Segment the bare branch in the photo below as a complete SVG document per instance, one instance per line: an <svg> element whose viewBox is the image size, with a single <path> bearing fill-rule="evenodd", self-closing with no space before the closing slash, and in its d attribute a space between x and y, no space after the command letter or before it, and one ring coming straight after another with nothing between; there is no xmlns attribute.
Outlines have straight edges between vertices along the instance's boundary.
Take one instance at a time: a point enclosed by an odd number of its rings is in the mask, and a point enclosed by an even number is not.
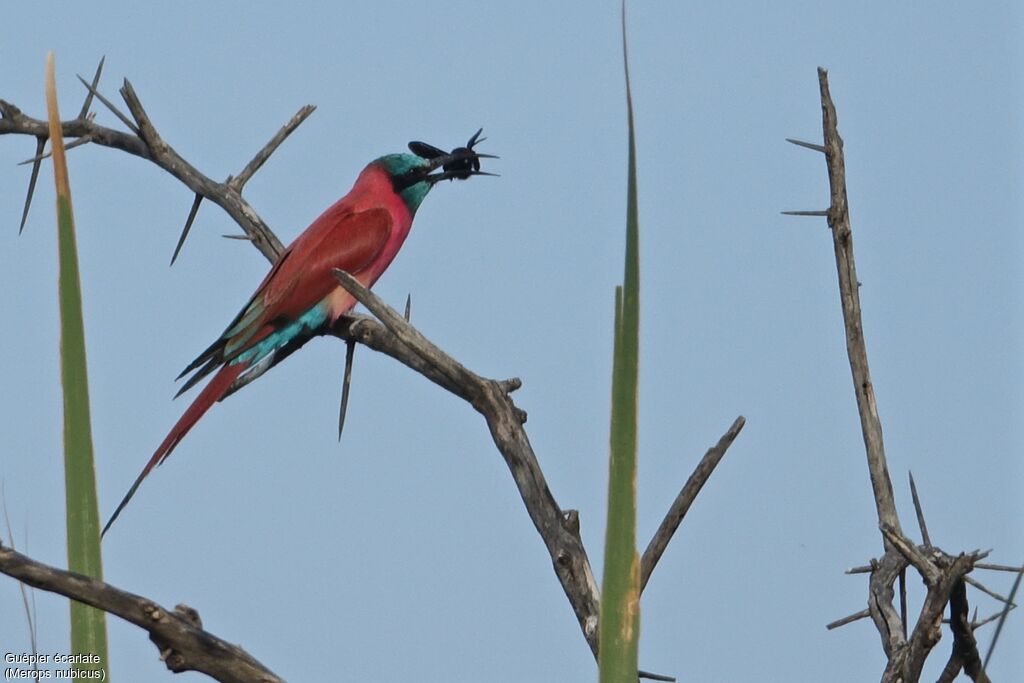
<svg viewBox="0 0 1024 683"><path fill-rule="evenodd" d="M281 242L237 190L226 183L220 183L212 180L183 159L160 137L130 83L126 82L121 92L134 118L134 122L119 110L90 84L80 77L85 87L118 116L133 133L128 133L100 126L88 117L62 122L63 136L71 138L88 138L91 143L122 150L155 163L183 183L193 192L221 206L242 229L261 253L273 263L284 249ZM46 121L25 116L16 106L0 99L0 134L20 134L47 137L48 130Z"/></svg>
<svg viewBox="0 0 1024 683"><path fill-rule="evenodd" d="M30 586L62 595L113 614L146 630L160 651L167 667L173 672L200 671L223 683L284 683L280 678L243 650L203 630L194 611L181 605L170 611L150 600L121 590L103 582L41 563L0 544L0 571Z"/></svg>
<svg viewBox="0 0 1024 683"><path fill-rule="evenodd" d="M486 420L493 439L511 472L530 517L548 549L555 571L593 653L597 654L599 591L579 531L579 518L575 512L563 511L554 499L522 425L522 417L508 393L510 387L519 387L519 382L501 382L481 377L470 371L435 346L400 315L348 273L335 269L334 274L341 285L382 322L395 341L405 348L400 360L471 404ZM366 334L371 328L363 319L358 319L358 340L372 347L383 338L378 332L367 339ZM356 332L350 324L349 333Z"/></svg>
<svg viewBox="0 0 1024 683"><path fill-rule="evenodd" d="M885 456L881 425L871 382L863 330L846 189L843 143L838 131L836 110L830 94L826 69L818 67L818 78L822 117L823 143L820 147L790 139L793 144L824 152L830 188L830 208L826 211L782 212L792 215L825 216L832 234L848 353L879 526L883 533L884 557L871 563L867 609L878 632L888 663L882 681L915 680L904 677L908 641L906 633L905 594L901 589L903 613L896 611L894 585L913 556L926 571L929 567L912 544L903 539ZM895 551L893 541L900 543L901 552ZM856 568L847 573L862 572L868 568Z"/></svg>
<svg viewBox="0 0 1024 683"><path fill-rule="evenodd" d="M950 624L953 636L953 644L949 661L943 674L952 668L961 669L976 683L989 683L989 679L983 668L982 663L974 633L968 617L969 607L965 581L959 580L954 583L949 599ZM947 680L953 682L955 675ZM954 667L949 666L953 663Z"/></svg>
<svg viewBox="0 0 1024 683"><path fill-rule="evenodd" d="M376 296L353 276L340 269L334 269L333 273L339 284L376 316L399 340L444 374L449 380L465 389L468 399L474 401L484 393L486 380L470 371L445 353L428 340L399 314Z"/></svg>
<svg viewBox="0 0 1024 683"><path fill-rule="evenodd" d="M230 180L228 184L240 193L248 181L269 158L291 133L317 108L313 105L305 105L288 121L254 157L238 175Z"/></svg>
<svg viewBox="0 0 1024 683"><path fill-rule="evenodd" d="M908 647L905 658L892 659L887 670L900 670L904 681L919 681L924 662L931 650L939 641L943 612L956 586L971 569L978 554L960 554L941 574L939 580L930 585L916 625L908 641ZM966 620L966 610L964 616Z"/></svg>
<svg viewBox="0 0 1024 683"><path fill-rule="evenodd" d="M910 541L891 527L882 524L881 530L888 543L900 553L908 563L913 565L921 574L927 585L931 586L937 583L941 578L940 571L930 559Z"/></svg>
<svg viewBox="0 0 1024 683"><path fill-rule="evenodd" d="M885 455L882 429L870 375L864 335L848 205L842 140L838 132L836 110L830 94L827 71L819 67L818 76L822 112L823 146L791 140L795 144L825 153L830 187L830 207L826 214L833 240L848 353L879 527L883 537L884 556L867 567L855 567L846 573L870 572L868 612L878 630L888 662L882 677L883 683L918 680L925 660L941 636L942 614L954 588L964 586L964 578L987 553L978 551L953 557L932 546L914 481L910 478L912 494L924 545L919 548L902 533ZM929 590L913 630L908 634L905 576L907 566L913 566L923 578ZM896 611L894 585L900 579L900 613ZM964 596L963 625L966 629L967 608ZM814 215L822 212L786 212L798 215ZM965 664L969 659L961 648L959 656ZM958 662L952 660L949 669L959 671Z"/></svg>
<svg viewBox="0 0 1024 683"><path fill-rule="evenodd" d="M715 445L707 451L682 488L648 545L641 559L641 569L640 590L643 591L654 569L670 541L696 497L744 426L745 418L739 415Z"/></svg>
<svg viewBox="0 0 1024 683"><path fill-rule="evenodd" d="M869 580L868 606L873 621L880 635L884 653L891 664L905 648L907 640L904 631L903 621L893 605L894 599L894 591L893 586L899 574L907 566L907 561L896 550L890 550L877 562Z"/></svg>
<svg viewBox="0 0 1024 683"><path fill-rule="evenodd" d="M93 143L127 152L144 159L150 160L146 147L137 136L101 126L88 118L61 122L63 136L73 138L90 137ZM26 116L13 104L0 99L0 134L18 134L49 137L47 121Z"/></svg>
<svg viewBox="0 0 1024 683"><path fill-rule="evenodd" d="M829 91L827 70L818 68L818 76L822 110L824 144L829 178L831 202L827 221L832 232L846 334L848 353L867 454L870 477L874 494L879 524L889 526L898 534L902 534L885 456L881 425L870 376L863 327L848 205L842 140L838 132L836 110Z"/></svg>

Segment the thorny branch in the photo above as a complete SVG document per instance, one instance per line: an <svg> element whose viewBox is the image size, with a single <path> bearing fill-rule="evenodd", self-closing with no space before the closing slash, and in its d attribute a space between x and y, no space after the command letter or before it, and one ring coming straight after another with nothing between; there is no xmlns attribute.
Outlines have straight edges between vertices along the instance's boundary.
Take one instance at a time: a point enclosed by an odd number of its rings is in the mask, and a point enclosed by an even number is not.
<svg viewBox="0 0 1024 683"><path fill-rule="evenodd" d="M259 251L273 263L284 248L276 236L241 195L243 183L217 182L203 174L185 160L159 136L130 83L126 78L120 92L135 121L130 120L88 83L83 82L89 90L90 96L94 95L125 122L134 132L128 133L98 125L88 114L87 108L83 107L85 114L61 124L65 138L88 139L91 143L124 151L154 163L178 179L196 194L221 206L242 229ZM0 134L16 134L31 135L42 141L48 139L47 121L27 116L15 105L0 99ZM248 163L240 176L247 180L271 153L315 108L308 104ZM31 195L31 191L23 213L27 215ZM35 164L41 162L41 154L36 154Z"/></svg>
<svg viewBox="0 0 1024 683"><path fill-rule="evenodd" d="M341 273L338 278L381 322L356 313L342 317L329 333L347 342L357 342L389 356L471 404L485 418L493 440L508 465L531 519L548 549L554 569L593 653L597 656L599 593L581 537L579 515L575 510L563 510L552 495L523 426L527 414L515 405L510 394L520 386L519 379L493 380L474 374L427 340L402 317ZM78 117L62 123L64 137L75 139L68 147L89 143L121 150L157 164L196 193L172 261L178 255L204 198L222 207L261 253L273 264L283 250L279 239L241 195L244 185L287 137L316 107L303 106L237 175L219 183L200 172L161 138L131 84L126 79L120 92L131 117L123 113L97 90L102 61L92 84L82 81L90 93ZM683 515L744 424L741 416L697 467L644 556L644 581L649 577ZM32 584L80 600L123 617L146 628L152 625L106 599L111 596L131 596L135 610L148 601L86 578L61 576L60 570L50 568L49 580ZM32 135L38 140L31 185L23 212L26 217L47 136L47 122L27 116L13 104L0 99L0 134ZM153 605L154 609L194 640L169 641L181 662L192 662L199 652L190 650L190 642L213 636L193 633L179 623L180 619ZM93 97L98 99L132 131L125 132L96 124L88 109ZM0 571L30 582L8 570L12 551L4 550ZM279 681L270 671L244 680ZM19 563L36 571L42 566L20 555ZM640 672L642 677L664 680L671 678ZM238 680L225 673L223 678L206 671L223 682ZM234 655L260 666L239 650Z"/></svg>
<svg viewBox="0 0 1024 683"><path fill-rule="evenodd" d="M828 89L827 71L818 69L823 121L825 154L827 162L831 199L827 220L832 233L849 357L868 461L869 472L875 499L879 524L893 527L897 532L901 531L885 455L881 424L870 375L862 323L858 281L856 271L845 177L845 162L843 152L843 142L838 132L836 111Z"/></svg>
<svg viewBox="0 0 1024 683"><path fill-rule="evenodd" d="M849 359L867 457L870 479L885 552L881 559L872 560L870 567L856 567L847 573L870 572L868 608L828 625L831 629L870 615L880 635L888 662L881 681L908 683L919 680L925 660L941 636L942 614L946 605L950 604L954 639L953 654L947 667L964 667L975 681L986 681L967 619L965 579L968 573L989 553L977 551L951 556L933 546L912 476L910 480L915 509L924 544L919 547L903 534L898 517L884 449L881 424L871 382L863 331L846 184L843 142L838 132L836 111L829 89L827 72L819 67L818 76L822 113L823 141L821 145L789 139L791 143L825 154L830 188L830 207L824 211L786 211L789 215L826 216L833 240ZM894 606L894 582L911 565L920 574L928 591L916 623L908 636L906 614Z"/></svg>

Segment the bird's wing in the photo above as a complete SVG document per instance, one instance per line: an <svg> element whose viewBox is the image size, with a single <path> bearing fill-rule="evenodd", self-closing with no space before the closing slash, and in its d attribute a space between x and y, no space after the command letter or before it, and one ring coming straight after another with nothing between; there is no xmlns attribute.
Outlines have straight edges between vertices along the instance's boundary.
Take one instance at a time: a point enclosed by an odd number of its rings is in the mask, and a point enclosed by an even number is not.
<svg viewBox="0 0 1024 683"><path fill-rule="evenodd" d="M326 211L286 249L250 299L220 337L182 372L179 378L199 368L198 372L186 382L181 391L185 391L222 364L238 356L275 331L293 322L317 304L338 285L331 272L335 267L356 274L368 267L380 253L391 233L393 222L390 212L382 207L356 212L338 203Z"/></svg>
<svg viewBox="0 0 1024 683"><path fill-rule="evenodd" d="M391 233L393 222L390 212L382 207L358 212L345 211L335 216L329 211L322 216L289 247L290 258L284 261L275 276L267 279L252 299L265 310L261 317L267 322L279 316L293 320L304 313L339 285L330 271L337 268L356 274L368 267L380 253Z"/></svg>

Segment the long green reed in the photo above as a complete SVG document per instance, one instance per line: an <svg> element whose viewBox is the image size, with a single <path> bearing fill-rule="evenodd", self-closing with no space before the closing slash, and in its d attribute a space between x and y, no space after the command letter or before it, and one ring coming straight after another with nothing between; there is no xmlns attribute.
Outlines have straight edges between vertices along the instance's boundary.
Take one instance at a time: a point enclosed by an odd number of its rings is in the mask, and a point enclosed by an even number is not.
<svg viewBox="0 0 1024 683"><path fill-rule="evenodd" d="M640 579L639 558L636 546L636 488L637 408L639 333L639 269L636 164L634 123L625 32L625 21L623 15L623 41L628 127L628 168L626 234L624 283L615 291L615 318L608 505L602 587L599 656L599 679L601 683L636 683L638 670L639 606Z"/></svg>
<svg viewBox="0 0 1024 683"><path fill-rule="evenodd" d="M91 431L84 328L77 250L69 181L55 86L53 53L47 55L46 90L48 117L57 200L58 254L59 263L60 353L64 423L63 431L66 497L68 567L72 571L102 579L98 507ZM74 663L79 679L90 678L87 672L107 671L108 658L105 613L72 600L71 605L71 655L96 655L100 661Z"/></svg>

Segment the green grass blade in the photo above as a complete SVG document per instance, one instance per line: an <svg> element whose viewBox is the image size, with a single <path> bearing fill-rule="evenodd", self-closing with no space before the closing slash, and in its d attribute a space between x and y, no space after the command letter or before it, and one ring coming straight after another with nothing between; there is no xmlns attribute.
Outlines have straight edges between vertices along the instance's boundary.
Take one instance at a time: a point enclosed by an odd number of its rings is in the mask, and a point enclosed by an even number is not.
<svg viewBox="0 0 1024 683"><path fill-rule="evenodd" d="M623 287L616 289L615 336L613 365L608 510L602 590L599 659L599 679L601 683L636 683L638 667L639 613L639 557L636 546L636 488L637 410L639 337L639 280L638 223L634 126L625 35L624 6L623 8L623 42L626 85L629 159L628 168L625 270Z"/></svg>
<svg viewBox="0 0 1024 683"><path fill-rule="evenodd" d="M64 403L64 452L66 487L68 570L102 579L98 509L89 406L84 327L77 250L68 175L54 79L54 62L52 52L47 57L46 92L50 135L57 199L59 278L58 286L61 335L60 343L61 369ZM95 664L75 664L74 668L80 672L108 670L105 612L71 601L71 654L97 655L101 661Z"/></svg>

